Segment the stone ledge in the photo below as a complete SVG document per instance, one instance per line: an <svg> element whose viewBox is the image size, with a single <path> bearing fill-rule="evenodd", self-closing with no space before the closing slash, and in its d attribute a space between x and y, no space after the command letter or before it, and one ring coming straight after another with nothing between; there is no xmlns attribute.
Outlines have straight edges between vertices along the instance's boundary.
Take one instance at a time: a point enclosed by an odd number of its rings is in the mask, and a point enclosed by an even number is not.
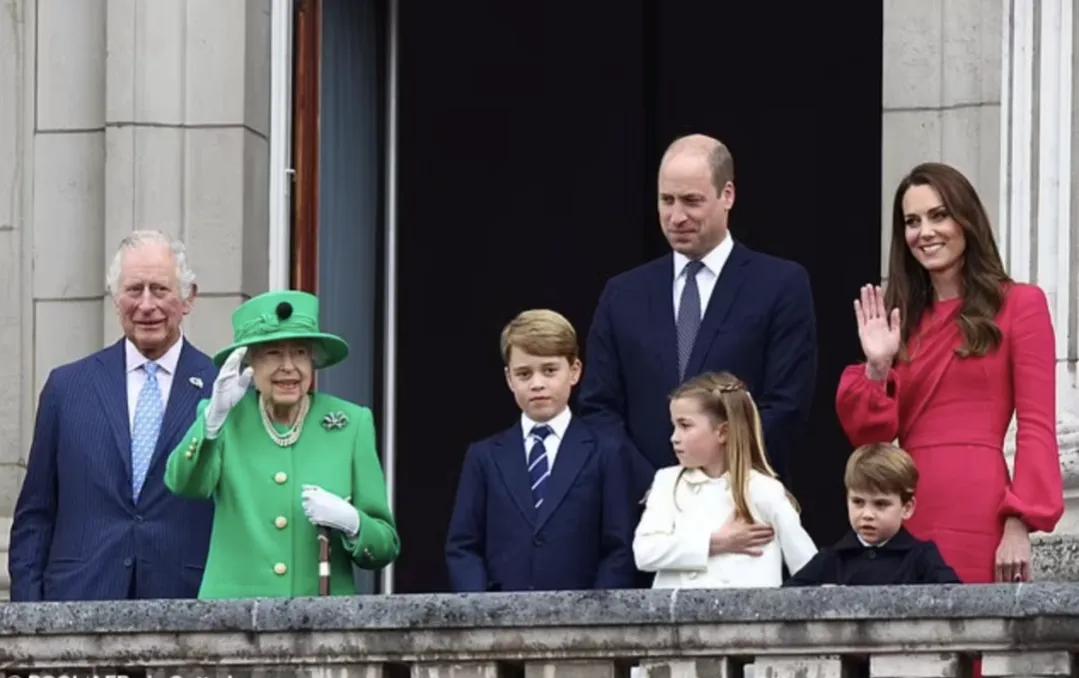
<svg viewBox="0 0 1079 678"><path fill-rule="evenodd" d="M58 603L12 603L0 605L0 639L11 636L122 633L151 633L280 632L346 630L364 631L424 629L437 630L489 628L586 627L688 624L777 623L822 621L931 620L997 619L1008 620L1070 619L1079 624L1079 586L1054 582L1016 585L861 587L831 587L796 589L656 590L466 594L432 594L220 601L167 600Z"/></svg>
<svg viewBox="0 0 1079 678"><path fill-rule="evenodd" d="M726 657L738 660L823 656L863 662L866 656L903 654L939 658L943 652L969 656L987 652L1036 654L1076 647L1079 636L1079 586L1062 584L730 590L568 592L454 595L440 594L280 600L57 603L17 603L0 605L0 671L20 666L51 674L116 673L131 675L131 670L101 671L99 667L126 667L152 675L261 675L259 667L324 678L344 666L395 667L392 676L411 663L413 671L437 664L492 663L509 666L627 665L644 660L651 662Z"/></svg>

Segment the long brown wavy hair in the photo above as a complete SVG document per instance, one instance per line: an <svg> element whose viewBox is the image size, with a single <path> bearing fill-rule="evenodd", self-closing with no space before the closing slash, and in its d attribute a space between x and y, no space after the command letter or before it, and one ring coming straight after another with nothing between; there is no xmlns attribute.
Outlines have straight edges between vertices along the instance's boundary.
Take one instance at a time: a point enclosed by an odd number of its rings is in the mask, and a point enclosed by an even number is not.
<svg viewBox="0 0 1079 678"><path fill-rule="evenodd" d="M928 271L915 259L907 244L905 234L906 228L902 202L907 190L914 186L929 186L938 193L947 212L963 230L966 242L961 271L962 287L962 304L957 321L965 341L957 351L959 357L982 356L1000 346L1003 334L994 320L1003 303L1006 287L1011 281L1004 268L984 206L969 181L956 169L942 163L924 163L917 166L900 181L895 194L893 206L893 227L890 254L889 279L885 294L885 304L888 309L899 307L901 314L901 359L909 359L908 341L926 311L934 302L933 289Z"/></svg>
<svg viewBox="0 0 1079 678"><path fill-rule="evenodd" d="M768 460L765 446L761 419L755 403L743 382L728 372L708 372L686 381L671 393L670 400L689 398L695 400L716 425L726 422L728 426L726 447L727 465L735 508L735 516L751 524L755 522L750 510L747 496L750 476L752 469L775 479L777 475ZM683 468L675 485L676 493L681 476L687 470Z"/></svg>

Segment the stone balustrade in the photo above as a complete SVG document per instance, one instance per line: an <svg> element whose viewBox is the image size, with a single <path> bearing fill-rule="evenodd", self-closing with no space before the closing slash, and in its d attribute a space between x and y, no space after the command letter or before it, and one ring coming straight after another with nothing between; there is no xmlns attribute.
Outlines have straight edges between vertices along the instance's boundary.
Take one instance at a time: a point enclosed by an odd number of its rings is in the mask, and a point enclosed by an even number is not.
<svg viewBox="0 0 1079 678"><path fill-rule="evenodd" d="M327 599L0 604L0 675L117 675L233 677L296 675L343 678L495 678L509 676L528 678L616 677L630 674L670 678L753 676L757 678L849 676L941 678L970 675L972 660L980 658L983 676L1072 676L1079 643L1079 584L1044 583L1016 585L723 590L564 592L514 594L361 596Z"/></svg>

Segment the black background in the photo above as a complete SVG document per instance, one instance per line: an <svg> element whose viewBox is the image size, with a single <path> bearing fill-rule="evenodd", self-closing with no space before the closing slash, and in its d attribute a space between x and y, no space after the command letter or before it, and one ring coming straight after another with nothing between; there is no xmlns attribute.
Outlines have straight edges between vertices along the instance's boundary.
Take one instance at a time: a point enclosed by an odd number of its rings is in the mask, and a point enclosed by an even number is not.
<svg viewBox="0 0 1079 678"><path fill-rule="evenodd" d="M843 366L860 358L850 304L860 284L879 278L882 7L876 2L789 4L678 0L659 1L508 3L491 0L456 3L400 3L398 170L399 192L399 310L396 516L403 546L396 568L397 592L446 590L443 542L466 444L514 424L519 414L504 381L497 340L503 324L524 308L551 307L565 314L577 328L582 345L602 286L609 277L668 251L656 217L655 181L659 157L673 137L692 132L706 133L727 142L735 160L737 197L731 223L735 238L753 248L800 262L811 273L821 355L811 425L793 459L789 484L803 505L803 522L818 543L832 542L846 527L841 475L849 448L834 414L834 392Z"/></svg>

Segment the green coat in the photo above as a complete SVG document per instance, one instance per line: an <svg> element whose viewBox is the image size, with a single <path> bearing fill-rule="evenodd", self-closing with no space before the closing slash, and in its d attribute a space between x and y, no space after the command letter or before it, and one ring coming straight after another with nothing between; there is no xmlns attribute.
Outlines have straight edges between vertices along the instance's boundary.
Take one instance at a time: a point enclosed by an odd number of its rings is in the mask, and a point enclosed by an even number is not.
<svg viewBox="0 0 1079 678"><path fill-rule="evenodd" d="M308 521L302 509L301 491L304 484L313 484L350 501L360 512L360 531L354 542L341 537L331 541L331 592L335 595L355 594L351 561L366 569L377 569L394 560L399 551L398 535L387 502L384 478L376 451L374 426L370 410L332 396L313 393L299 441L289 449L277 446L265 431L259 414L257 393L251 391L232 409L217 439L205 439L204 411L210 401L201 401L195 422L169 458L164 481L172 492L185 497L214 499L215 510L209 554L198 598L294 597L318 595L318 553L317 528ZM322 422L329 413L345 413L348 421L343 428L327 428Z"/></svg>

